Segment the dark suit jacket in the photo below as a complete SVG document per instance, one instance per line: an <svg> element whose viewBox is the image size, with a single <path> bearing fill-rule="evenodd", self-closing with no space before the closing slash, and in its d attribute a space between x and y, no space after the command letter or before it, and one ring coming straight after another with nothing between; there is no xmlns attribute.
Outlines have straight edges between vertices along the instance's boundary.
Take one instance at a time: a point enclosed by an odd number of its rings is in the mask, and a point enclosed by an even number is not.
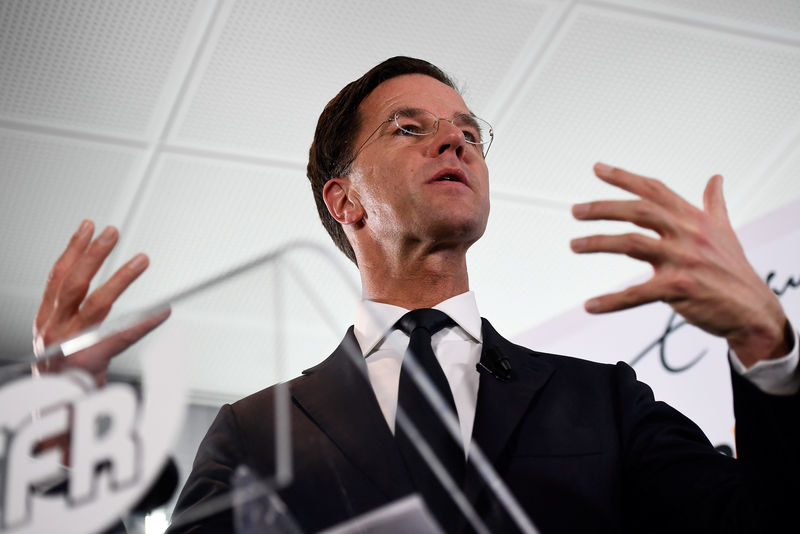
<svg viewBox="0 0 800 534"><path fill-rule="evenodd" d="M625 364L608 365L532 351L504 340L485 319L483 323L483 359L491 349L509 358L514 374L507 382L483 373L480 380L473 437L540 532L779 532L790 515L779 510L782 504L793 510L800 495L800 395L777 397L766 395L734 373L733 378L739 460L717 453L696 425L667 405L653 400L651 389L636 380L633 370ZM361 354L351 329L331 357L291 382L291 433L295 480L280 493L304 531L313 532L363 513L415 491L366 377L362 358L354 362L347 355L348 348ZM192 471L175 508L174 518L229 490L233 469L244 463L265 477L274 474L273 388L268 388L221 410L200 447ZM465 483L465 491L492 532L515 532L513 524L471 468ZM192 532L232 532L230 511L219 513L185 529Z"/></svg>

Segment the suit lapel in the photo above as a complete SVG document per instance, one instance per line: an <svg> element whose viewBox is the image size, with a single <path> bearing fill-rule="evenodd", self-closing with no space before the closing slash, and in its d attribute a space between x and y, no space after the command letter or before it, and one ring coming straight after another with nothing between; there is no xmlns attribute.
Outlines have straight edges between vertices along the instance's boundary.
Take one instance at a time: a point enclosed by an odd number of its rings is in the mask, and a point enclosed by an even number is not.
<svg viewBox="0 0 800 534"><path fill-rule="evenodd" d="M350 462L384 492L387 498L391 500L410 493L413 488L398 451L392 434L380 409L368 380L366 366L351 326L342 342L329 358L317 366L307 371L301 387L293 388L292 395L313 421L336 445Z"/></svg>
<svg viewBox="0 0 800 534"><path fill-rule="evenodd" d="M415 491L367 378L366 366L351 327L339 346L328 359L306 372L307 376L291 390L293 398L350 462L382 491L390 501ZM490 464L495 464L516 427L534 399L535 395L546 383L553 369L527 349L513 344L501 337L484 318L482 327L483 337L482 362L492 349L510 360L513 375L508 381L502 381L487 373L481 373L473 436ZM469 468L465 482L465 493L472 503L486 485L475 469ZM347 351L351 351L357 358L351 358Z"/></svg>
<svg viewBox="0 0 800 534"><path fill-rule="evenodd" d="M498 334L487 320L483 318L482 329L483 337L482 362L487 362L491 351L496 351L510 361L513 376L505 382L487 373L481 373L478 394L473 435L473 440L478 443L487 461L491 464L495 464L509 439L533 400L535 395L544 385L552 372L552 367L528 350L509 342ZM473 469L469 469L465 488L468 498L473 501L485 484L478 473Z"/></svg>

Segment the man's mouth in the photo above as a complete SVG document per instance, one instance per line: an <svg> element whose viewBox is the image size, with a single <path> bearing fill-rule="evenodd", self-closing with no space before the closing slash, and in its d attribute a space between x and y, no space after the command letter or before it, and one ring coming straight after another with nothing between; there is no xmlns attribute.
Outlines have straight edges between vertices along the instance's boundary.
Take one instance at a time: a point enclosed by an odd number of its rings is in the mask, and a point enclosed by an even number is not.
<svg viewBox="0 0 800 534"><path fill-rule="evenodd" d="M436 174L429 182L453 182L468 185L467 177L464 172L459 169L443 169Z"/></svg>

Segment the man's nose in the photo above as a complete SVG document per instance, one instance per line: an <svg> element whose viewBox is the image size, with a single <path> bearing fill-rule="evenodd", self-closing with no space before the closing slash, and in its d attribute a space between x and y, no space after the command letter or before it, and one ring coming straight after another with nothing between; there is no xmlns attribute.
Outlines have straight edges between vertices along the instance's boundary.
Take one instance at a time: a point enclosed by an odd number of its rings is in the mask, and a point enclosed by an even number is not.
<svg viewBox="0 0 800 534"><path fill-rule="evenodd" d="M434 135L434 142L433 146L436 151L437 155L443 154L449 150L453 150L458 158L463 157L466 147L466 140L462 130L446 119L440 119L438 125L437 131Z"/></svg>

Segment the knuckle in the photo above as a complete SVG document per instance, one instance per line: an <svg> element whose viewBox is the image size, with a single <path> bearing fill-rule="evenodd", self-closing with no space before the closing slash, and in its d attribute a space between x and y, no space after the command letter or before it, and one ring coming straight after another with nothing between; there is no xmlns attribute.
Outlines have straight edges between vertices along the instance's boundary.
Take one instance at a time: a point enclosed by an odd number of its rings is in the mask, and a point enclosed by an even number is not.
<svg viewBox="0 0 800 534"><path fill-rule="evenodd" d="M49 314L46 314L41 308L35 316L32 323L32 331L34 336L45 327L49 318Z"/></svg>
<svg viewBox="0 0 800 534"><path fill-rule="evenodd" d="M143 333L141 333L136 329L130 329L120 333L118 340L117 352L121 352L130 346L136 343L143 335Z"/></svg>
<svg viewBox="0 0 800 534"><path fill-rule="evenodd" d="M640 221L644 221L652 218L653 211L653 207L650 202L640 201L634 203L633 212L634 220Z"/></svg>
<svg viewBox="0 0 800 534"><path fill-rule="evenodd" d="M47 281L49 284L55 280L62 278L66 274L67 270L61 261L57 261L50 270L48 274Z"/></svg>
<svg viewBox="0 0 800 534"><path fill-rule="evenodd" d="M72 234L67 245L66 249L67 251L74 248L78 247L80 243L82 240L82 235L78 232Z"/></svg>
<svg viewBox="0 0 800 534"><path fill-rule="evenodd" d="M581 214L584 218L588 217L589 218L594 216L598 209L598 205L600 201L591 201L585 203Z"/></svg>
<svg viewBox="0 0 800 534"><path fill-rule="evenodd" d="M67 278L62 282L57 301L57 306L59 301L63 301L64 299L77 300L82 299L88 290L89 286L89 282L73 278Z"/></svg>
<svg viewBox="0 0 800 534"><path fill-rule="evenodd" d="M682 255L681 259L681 263L684 268L689 269L693 269L697 267L700 263L700 258L695 254L690 252Z"/></svg>
<svg viewBox="0 0 800 534"><path fill-rule="evenodd" d="M678 243L669 248L669 253L670 261L674 268L676 277L685 275L698 265L701 259L697 249L691 246L687 247L684 243Z"/></svg>
<svg viewBox="0 0 800 534"><path fill-rule="evenodd" d="M641 300L641 293L639 287L631 287L622 293L620 301L623 307L627 308L633 306Z"/></svg>
<svg viewBox="0 0 800 534"><path fill-rule="evenodd" d="M700 231L693 233L693 241L695 245L699 248L704 249L708 248L712 246L712 241L710 237L707 233Z"/></svg>
<svg viewBox="0 0 800 534"><path fill-rule="evenodd" d="M137 331L128 331L123 334L122 338L126 346L135 343L141 336Z"/></svg>
<svg viewBox="0 0 800 534"><path fill-rule="evenodd" d="M702 248L707 248L713 246L713 240L712 233L713 235L712 223L704 218L702 218L697 226L691 233L693 244Z"/></svg>
<svg viewBox="0 0 800 534"><path fill-rule="evenodd" d="M96 294L92 294L87 297L84 302L83 307L83 311L88 315L92 315L96 314L98 310L102 309L104 303L102 301Z"/></svg>
<svg viewBox="0 0 800 534"><path fill-rule="evenodd" d="M633 233L628 235L627 244L627 253L634 255L640 255L645 252L647 244L646 239L641 235L637 233Z"/></svg>
<svg viewBox="0 0 800 534"><path fill-rule="evenodd" d="M35 338L37 345L43 348L47 347L56 342L61 338L58 336L53 331L49 330L40 330L39 334Z"/></svg>
<svg viewBox="0 0 800 534"><path fill-rule="evenodd" d="M642 303L646 301L645 295L641 290L636 289L631 292L626 300L626 307L633 307Z"/></svg>
<svg viewBox="0 0 800 534"><path fill-rule="evenodd" d="M85 302L81 312L85 321L90 324L94 324L103 320L109 313L112 307L112 303L103 301L96 297L90 296Z"/></svg>
<svg viewBox="0 0 800 534"><path fill-rule="evenodd" d="M103 303L103 299L96 293L91 293L85 300L83 305L85 309L93 310L102 307Z"/></svg>
<svg viewBox="0 0 800 534"><path fill-rule="evenodd" d="M664 192L666 188L665 184L661 180L654 178L647 178L644 183L648 190L652 193L656 194Z"/></svg>
<svg viewBox="0 0 800 534"><path fill-rule="evenodd" d="M691 294L695 285L693 279L684 272L679 272L674 276L669 285L674 294L679 297L685 297Z"/></svg>
<svg viewBox="0 0 800 534"><path fill-rule="evenodd" d="M86 255L90 261L90 263L102 263L113 247L111 247L107 244L101 243L93 243L86 252Z"/></svg>
<svg viewBox="0 0 800 534"><path fill-rule="evenodd" d="M612 167L608 172L608 176L615 179L621 179L625 177L625 171L622 169L618 167Z"/></svg>

